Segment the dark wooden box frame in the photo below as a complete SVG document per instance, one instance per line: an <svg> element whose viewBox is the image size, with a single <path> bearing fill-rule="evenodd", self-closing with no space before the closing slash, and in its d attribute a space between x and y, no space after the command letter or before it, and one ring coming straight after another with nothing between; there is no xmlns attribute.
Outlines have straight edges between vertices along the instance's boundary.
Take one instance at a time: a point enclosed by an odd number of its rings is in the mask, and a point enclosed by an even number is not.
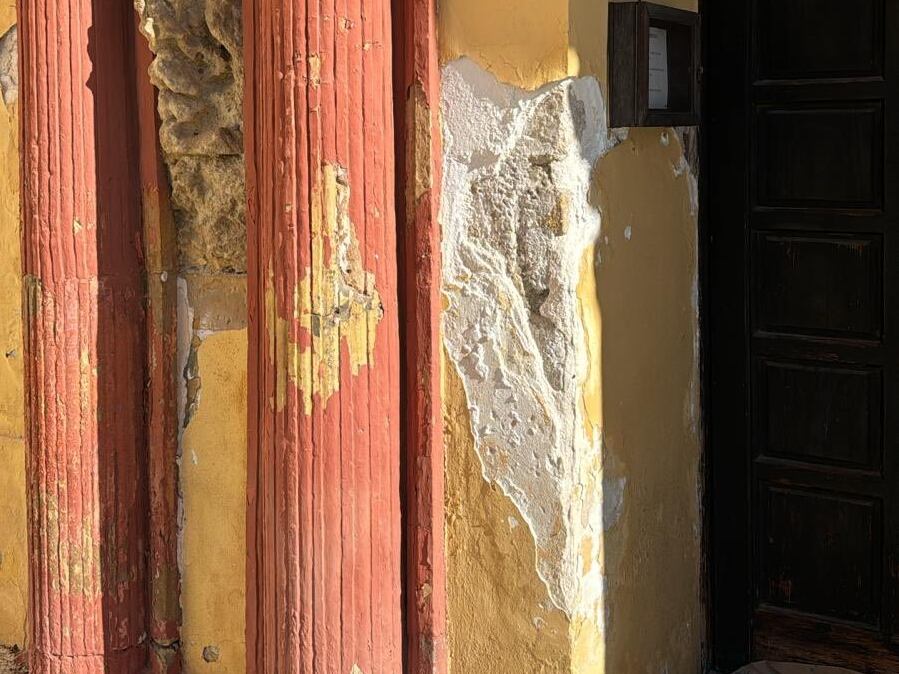
<svg viewBox="0 0 899 674"><path fill-rule="evenodd" d="M609 6L609 58L610 122L612 127L657 127L698 125L700 120L700 26L698 13L639 1L635 2L612 2ZM667 27L686 27L690 34L686 45L691 53L670 53L673 45L669 44L669 62L676 58L682 65L685 59L688 63L689 82L676 82L674 86L689 87L688 106L684 109L657 110L649 108L649 30L650 26ZM676 68L669 76L677 73Z"/></svg>

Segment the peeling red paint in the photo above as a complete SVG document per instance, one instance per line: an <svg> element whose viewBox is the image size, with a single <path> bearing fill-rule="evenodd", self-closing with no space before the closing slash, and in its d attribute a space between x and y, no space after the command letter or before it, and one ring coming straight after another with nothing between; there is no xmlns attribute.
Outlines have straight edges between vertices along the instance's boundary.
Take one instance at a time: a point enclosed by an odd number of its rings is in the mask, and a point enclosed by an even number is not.
<svg viewBox="0 0 899 674"><path fill-rule="evenodd" d="M405 652L407 671L417 674L442 674L447 671L444 506L444 456L440 382L441 343L440 334L440 259L439 190L441 179L441 139L439 121L439 61L437 47L437 12L435 0L393 0L394 9L396 122L401 131L397 136L398 193L404 200L404 208L400 209L400 300L402 308L403 378L403 474L404 524Z"/></svg>
<svg viewBox="0 0 899 674"><path fill-rule="evenodd" d="M153 56L146 41L135 29L135 74L140 145L140 175L147 282L147 344L148 384L146 393L149 505L148 575L149 589L149 636L152 653L150 671L154 674L179 674L182 669L180 652L181 586L177 555L178 545L178 478L177 339L177 243L167 178L159 144L156 92L147 75Z"/></svg>
<svg viewBox="0 0 899 674"><path fill-rule="evenodd" d="M29 658L31 674L57 673L78 674L134 674L146 666L146 489L143 399L145 349L136 116L133 103L132 16L129 4L110 0L20 0L18 7L20 27L23 247L25 290L29 540Z"/></svg>
<svg viewBox="0 0 899 674"><path fill-rule="evenodd" d="M250 350L249 376L248 549L248 671L261 674L272 672L401 672L399 427L399 357L397 313L390 15L388 0L245 0L245 42ZM371 273L385 313L362 334L370 349L365 365L358 369L349 346L359 333L334 342L323 337L321 322L338 318L316 312L335 288L322 286L336 276L328 270L341 246L328 226L328 177L336 174L349 190L348 217L358 239L362 270ZM338 367L339 385L323 397L314 387L322 367Z"/></svg>

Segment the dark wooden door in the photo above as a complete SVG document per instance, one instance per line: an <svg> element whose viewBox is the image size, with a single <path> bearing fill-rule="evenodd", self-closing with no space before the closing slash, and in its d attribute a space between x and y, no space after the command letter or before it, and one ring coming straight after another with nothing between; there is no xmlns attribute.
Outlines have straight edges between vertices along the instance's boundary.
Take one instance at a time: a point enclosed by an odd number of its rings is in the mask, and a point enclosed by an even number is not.
<svg viewBox="0 0 899 674"><path fill-rule="evenodd" d="M899 0L716 0L705 3L705 192L707 387L711 476L713 640L716 665L724 671L760 658L846 666L862 672L899 672Z"/></svg>

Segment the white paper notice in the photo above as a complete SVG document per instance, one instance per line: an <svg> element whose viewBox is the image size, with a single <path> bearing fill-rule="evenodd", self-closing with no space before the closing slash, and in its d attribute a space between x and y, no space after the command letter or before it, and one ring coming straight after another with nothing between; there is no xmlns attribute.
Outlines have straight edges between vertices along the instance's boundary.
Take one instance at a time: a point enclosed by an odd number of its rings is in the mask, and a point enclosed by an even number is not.
<svg viewBox="0 0 899 674"><path fill-rule="evenodd" d="M655 27L649 27L649 96L648 107L652 109L663 110L668 108L669 89L668 66L667 30Z"/></svg>

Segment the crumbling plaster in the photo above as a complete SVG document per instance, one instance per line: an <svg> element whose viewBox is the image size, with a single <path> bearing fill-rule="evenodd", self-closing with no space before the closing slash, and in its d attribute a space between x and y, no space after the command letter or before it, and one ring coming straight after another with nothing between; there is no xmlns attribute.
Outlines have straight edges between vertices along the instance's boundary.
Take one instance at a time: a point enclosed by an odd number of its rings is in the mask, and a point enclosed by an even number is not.
<svg viewBox="0 0 899 674"><path fill-rule="evenodd" d="M545 535L523 512L539 511L546 492L508 489L522 463L532 462L534 470L551 471L524 453L490 459L485 442L508 447L508 429L497 425L488 437L478 419L493 404L470 394L467 378L486 391L498 362L501 375L518 367L520 346L498 348L501 357L479 361L487 373L466 372L450 335L459 288L448 288L444 375L447 469L448 618L451 672L490 671L496 665L496 636L517 646L516 671L605 672L636 671L693 672L699 667L703 645L702 586L700 568L701 510L697 261L695 132L690 130L616 129L608 133L617 145L586 171L578 167L578 197L603 218L589 243L567 249L565 289L577 299L577 312L568 312L571 338L585 344L586 360L560 367L580 384L567 390L572 408L582 405L584 430L587 452L588 479L574 470L552 483L549 509L580 481L597 535L582 538L580 580L576 566L562 563L548 575ZM440 48L445 84L454 60L465 55L512 89L510 109L491 129L485 151L463 161L462 172L488 172L493 163L506 169L507 156L496 157L494 139L508 139L509 147L530 133L510 122L528 118L532 101L580 76L605 89L607 0L548 0L537 5L496 0L443 0L440 10ZM485 244L481 230L493 232L496 212L483 192L507 193L511 178L476 188L466 180L444 181L442 222L445 240L455 231L454 219L470 220L474 244L448 244L479 251ZM524 287L517 245L499 248L490 240L485 247L505 251L506 260L479 253L477 261L516 288ZM591 604L586 595L567 608L552 587L565 576L595 590L600 598ZM483 140L482 117L474 114L463 127L474 148ZM558 197L559 185L533 182L538 203ZM507 238L520 228L507 223L530 197L501 212ZM540 330L515 318L538 351L553 344L539 341ZM473 293L468 302L489 301L504 308L505 296ZM443 113L460 105L459 88L444 94ZM533 377L550 381L539 359L531 353ZM455 346L475 351L482 336L469 335ZM468 88L480 91L485 72L477 70ZM480 597L492 597L503 606L499 616ZM696 10L695 0L673 0L672 5ZM547 629L546 603L559 623ZM475 207L459 215L456 199ZM501 344L502 330L493 330L487 338ZM481 307L462 307L465 315L477 315ZM555 123L565 128L569 117L560 113ZM484 285L465 276L462 285ZM539 40L528 39L534 30L542 33ZM513 390L527 396L528 385Z"/></svg>
<svg viewBox="0 0 899 674"><path fill-rule="evenodd" d="M467 399L473 435L485 478L503 488L536 540L537 569L555 606L570 617L586 615L601 626L603 578L601 551L603 529L613 524L621 481L608 482L603 491L602 437L587 417L581 390L590 367L578 292L584 255L599 234L600 215L588 200L593 166L612 146L601 92L595 78L567 79L528 93L500 83L471 60L461 59L444 66L442 84L445 155L442 211L446 348L462 380Z"/></svg>

